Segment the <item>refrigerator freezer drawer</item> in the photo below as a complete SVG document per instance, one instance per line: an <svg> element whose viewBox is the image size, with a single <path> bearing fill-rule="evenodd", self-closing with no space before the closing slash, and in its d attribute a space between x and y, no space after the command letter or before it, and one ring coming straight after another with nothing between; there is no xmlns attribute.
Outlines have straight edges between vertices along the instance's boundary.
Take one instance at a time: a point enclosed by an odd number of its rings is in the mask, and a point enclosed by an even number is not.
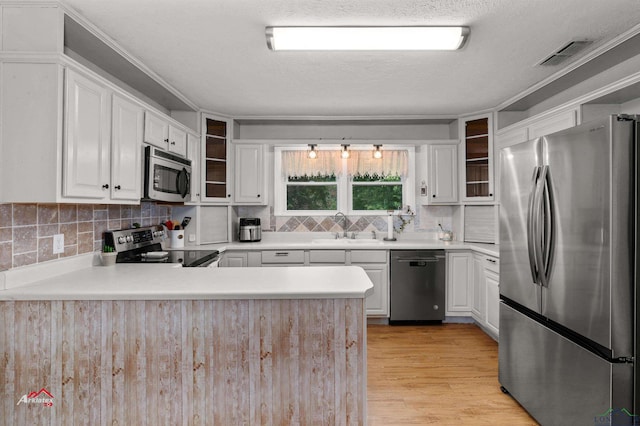
<svg viewBox="0 0 640 426"><path fill-rule="evenodd" d="M633 413L632 391L633 387L633 364L612 364L501 302L500 310L499 379L502 386L542 425L580 425L607 424L607 417L616 419L610 424L632 424L633 420L627 413Z"/></svg>

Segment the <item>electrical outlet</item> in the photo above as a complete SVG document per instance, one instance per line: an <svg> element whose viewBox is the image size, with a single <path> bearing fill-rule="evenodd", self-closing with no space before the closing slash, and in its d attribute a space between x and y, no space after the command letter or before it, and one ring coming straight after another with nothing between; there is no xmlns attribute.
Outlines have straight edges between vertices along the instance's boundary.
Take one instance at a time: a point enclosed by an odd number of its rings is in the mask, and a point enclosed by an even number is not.
<svg viewBox="0 0 640 426"><path fill-rule="evenodd" d="M64 234L55 234L53 237L53 254L57 254L65 252L64 251Z"/></svg>

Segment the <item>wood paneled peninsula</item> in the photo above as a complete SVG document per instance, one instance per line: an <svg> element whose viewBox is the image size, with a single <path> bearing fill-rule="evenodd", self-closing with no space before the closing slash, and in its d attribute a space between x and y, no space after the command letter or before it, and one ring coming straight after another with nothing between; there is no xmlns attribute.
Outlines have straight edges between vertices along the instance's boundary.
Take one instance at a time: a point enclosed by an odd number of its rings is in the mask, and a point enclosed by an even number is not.
<svg viewBox="0 0 640 426"><path fill-rule="evenodd" d="M39 278L30 284L21 270L9 270L0 280L0 335L0 410L4 424L163 424L206 425L365 424L366 414L366 328L364 299L373 285L360 267L276 268L177 268L170 265L121 265L110 267L90 267L51 276L45 268L30 276ZM41 393L51 404L39 402L16 404L25 395L45 389L51 396Z"/></svg>

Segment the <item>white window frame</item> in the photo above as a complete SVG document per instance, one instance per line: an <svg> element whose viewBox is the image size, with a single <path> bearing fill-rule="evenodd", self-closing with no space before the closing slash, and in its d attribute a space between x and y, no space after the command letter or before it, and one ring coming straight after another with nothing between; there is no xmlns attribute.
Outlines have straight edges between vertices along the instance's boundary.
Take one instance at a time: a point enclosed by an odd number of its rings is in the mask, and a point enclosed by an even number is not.
<svg viewBox="0 0 640 426"><path fill-rule="evenodd" d="M301 150L308 150L308 145L300 145L298 146L274 146L274 215L279 216L330 216L342 211L345 215L374 216L387 215L387 210L353 210L351 195L353 182L347 175L347 162L343 161L343 173L336 176L337 192L337 210L286 210L286 191L288 182L282 173L282 151ZM405 145L386 145L388 149L407 150L408 154L408 175L400 180L403 190L403 207L410 206L412 210L416 211L415 200L415 146ZM352 144L349 148L353 150L373 151L372 145L379 142L374 141L369 144L356 145ZM324 145L316 147L317 150L340 150L340 145ZM371 185L379 185L380 183L372 182ZM399 182L389 182L390 186ZM327 184L323 182L314 185ZM360 183L355 185L364 185Z"/></svg>

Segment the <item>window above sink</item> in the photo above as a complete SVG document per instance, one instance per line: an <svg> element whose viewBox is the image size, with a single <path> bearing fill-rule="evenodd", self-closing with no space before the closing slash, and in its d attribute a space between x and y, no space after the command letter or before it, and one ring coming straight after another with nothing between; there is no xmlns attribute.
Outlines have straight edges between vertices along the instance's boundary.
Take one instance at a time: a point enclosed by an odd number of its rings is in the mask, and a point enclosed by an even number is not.
<svg viewBox="0 0 640 426"><path fill-rule="evenodd" d="M372 144L361 143L348 145L351 155L349 159L340 158L341 145L324 145L313 149L317 154L316 158L307 158L308 145L276 147L274 167L275 175L275 215L280 216L313 215L322 216L333 215L340 211L348 215L383 215L389 210L397 210L407 206L415 206L415 147L394 145L382 150L382 158L374 158Z"/></svg>

